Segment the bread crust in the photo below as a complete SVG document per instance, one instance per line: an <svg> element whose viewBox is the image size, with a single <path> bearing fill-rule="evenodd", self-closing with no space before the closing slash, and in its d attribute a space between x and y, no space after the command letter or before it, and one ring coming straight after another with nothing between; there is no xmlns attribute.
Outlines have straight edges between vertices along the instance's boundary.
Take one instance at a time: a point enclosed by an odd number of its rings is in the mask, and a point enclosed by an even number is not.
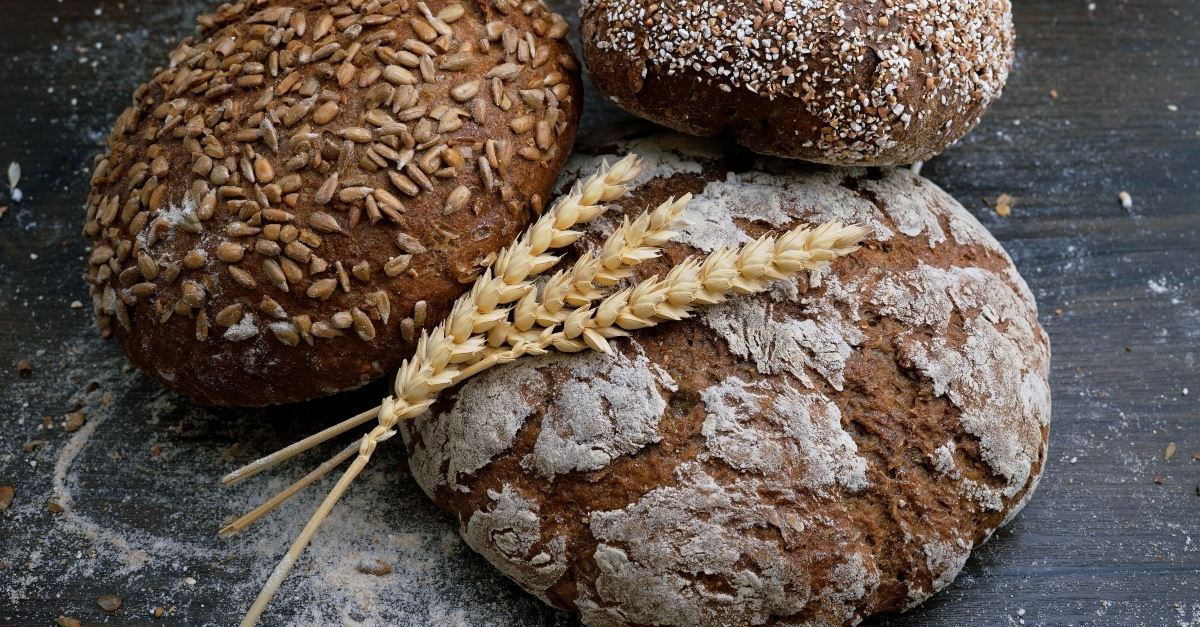
<svg viewBox="0 0 1200 627"><path fill-rule="evenodd" d="M904 611L951 583L974 548L1023 508L1042 474L1049 428L1048 345L1032 295L1001 247L969 213L936 186L906 170L824 169L727 155L675 134L617 142L611 154L633 151L647 158L647 182L620 203L611 223L676 194L696 193L678 242L639 274L659 274L688 256L799 223L838 219L866 224L873 232L865 249L835 262L832 271L699 312L694 320L636 332L612 357L591 353L522 359L470 381L404 430L413 477L437 503L457 517L465 541L523 587L554 606L580 612L588 625L854 624L872 615ZM568 169L586 170L598 156L574 159ZM597 245L603 226L584 245Z"/></svg>
<svg viewBox="0 0 1200 627"><path fill-rule="evenodd" d="M611 101L632 113L681 132L705 136L727 132L740 144L760 153L835 165L898 165L931 158L972 130L1005 85L1014 57L1014 34L1009 0L970 2L890 3L826 0L813 4L792 0L719 4L701 0L649 5L633 0L585 0L582 10L583 54L593 82Z"/></svg>
<svg viewBox="0 0 1200 627"><path fill-rule="evenodd" d="M583 102L577 64L564 38L568 24L539 2L443 0L359 3L288 0L236 3L199 18L200 36L173 51L169 66L136 92L133 105L121 115L95 168L85 233L95 242L87 273L102 334L115 334L135 365L201 405L259 406L305 400L357 387L393 371L411 351L422 328L434 326L487 262L540 212L573 142Z"/></svg>

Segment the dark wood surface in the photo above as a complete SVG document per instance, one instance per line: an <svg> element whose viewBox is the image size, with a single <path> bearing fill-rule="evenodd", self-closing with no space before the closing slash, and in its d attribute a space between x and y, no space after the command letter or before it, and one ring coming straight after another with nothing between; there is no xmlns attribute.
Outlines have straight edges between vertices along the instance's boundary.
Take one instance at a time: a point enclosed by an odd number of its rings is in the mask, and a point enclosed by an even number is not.
<svg viewBox="0 0 1200 627"><path fill-rule="evenodd" d="M1191 0L1085 1L1017 2L1018 61L1006 94L974 134L926 166L923 173L961 200L1004 242L1037 295L1054 350L1051 455L1041 487L1023 514L974 555L954 586L893 623L908 625L1200 625L1200 376L1200 14L1200 4ZM0 624L47 625L63 613L90 623L230 624L235 621L318 497L307 495L243 538L220 541L213 532L221 522L301 473L318 455L283 469L278 479L222 490L217 479L231 468L361 408L384 393L380 386L339 398L270 411L208 411L192 407L127 368L118 348L97 338L90 313L80 276L86 244L80 236L90 160L133 89L191 27L191 16L212 4L198 0L72 0L33 2L5 1L0 16L0 173L10 160L21 162L23 202L0 187L0 300L0 484L15 486L14 504L0 515ZM574 624L520 591L462 545L451 522L433 508L409 478L398 446L376 460L268 614L270 623ZM591 94L581 141L626 118ZM394 570L383 578L354 571L362 559L384 559ZM1016 198L1010 218L997 217L987 203L1003 192ZM63 416L79 406L89 417L82 430L64 433ZM99 610L94 598L109 592L123 598L124 608L111 615ZM20 358L34 362L29 378L15 372ZM1117 199L1123 190L1134 199L1129 211ZM151 611L165 607L167 617L153 622Z"/></svg>

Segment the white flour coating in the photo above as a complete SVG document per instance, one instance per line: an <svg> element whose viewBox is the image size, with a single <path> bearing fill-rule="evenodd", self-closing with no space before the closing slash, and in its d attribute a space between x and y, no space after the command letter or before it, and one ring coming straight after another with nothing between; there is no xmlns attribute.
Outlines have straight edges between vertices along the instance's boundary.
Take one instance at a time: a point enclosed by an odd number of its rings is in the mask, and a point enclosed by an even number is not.
<svg viewBox="0 0 1200 627"><path fill-rule="evenodd" d="M546 479L552 480L558 475L575 471L589 471L604 468L615 458L634 453L647 445L661 440L658 426L667 405L659 390L661 378L673 387L674 381L660 369L651 369L649 361L640 349L633 360L618 352L611 356L598 353L588 353L571 362L571 379L564 383L559 394L570 402L555 404L547 408L532 455L522 462L524 467L533 469Z"/></svg>
<svg viewBox="0 0 1200 627"><path fill-rule="evenodd" d="M923 550L926 556L926 564L932 576L932 589L930 593L940 590L951 583L957 576L965 564L971 553L971 544L960 538L955 538L952 542L938 539L923 544Z"/></svg>
<svg viewBox="0 0 1200 627"><path fill-rule="evenodd" d="M774 304L758 299L733 299L724 304L704 309L697 318L725 340L731 352L754 363L759 372L765 374L790 373L809 389L815 386L809 371L819 373L834 389L841 390L844 383L844 369L855 348L865 337L853 322L856 317L854 304L850 317L827 299L803 302L811 305L811 316L800 319L784 316L776 317ZM828 292L831 296L839 292L840 284L834 276L825 279Z"/></svg>
<svg viewBox="0 0 1200 627"><path fill-rule="evenodd" d="M934 462L936 470L943 474L952 478L958 478L961 474L957 468L954 456L956 449L956 445L954 441L950 440L935 450L935 455Z"/></svg>
<svg viewBox="0 0 1200 627"><path fill-rule="evenodd" d="M875 236L885 239L891 234L880 220L874 205L840 183L848 172L819 170L790 176L754 171L728 173L725 180L709 182L688 207L685 217L689 224L680 229L679 240L708 253L720 246L735 245L750 241L750 237L733 220L746 220L777 229L787 227L802 216L815 223L835 219L845 222L857 222L870 227Z"/></svg>
<svg viewBox="0 0 1200 627"><path fill-rule="evenodd" d="M752 482L740 481L730 485L719 483L694 463L686 463L677 470L678 485L655 489L624 509L591 513L589 527L599 541L594 558L600 572L594 590L582 590L579 603L585 624L666 624L683 625L737 623L761 623L773 616L789 616L803 609L811 601L804 592L810 589L808 573L786 558L775 541L761 540L752 530L769 528L766 506L761 503ZM700 573L726 581L730 589L710 587L696 577Z"/></svg>
<svg viewBox="0 0 1200 627"><path fill-rule="evenodd" d="M412 420L412 429L420 434L421 444L409 455L409 466L418 482L431 496L436 488L443 485L465 491L458 481L461 477L472 474L487 465L496 456L509 450L519 429L536 409L526 398L539 398L544 395L545 381L536 370L511 364L495 368L477 377L461 389L451 411L435 416L427 414ZM408 430L402 430L407 440L410 436Z"/></svg>
<svg viewBox="0 0 1200 627"><path fill-rule="evenodd" d="M856 603L863 599L877 588L880 582L879 572L874 566L874 560L868 556L864 557L863 553L853 553L845 561L834 568L832 572L832 585L825 587L821 592L820 596L828 600L831 605L841 605L843 612L843 619L857 623L856 616L857 612Z"/></svg>
<svg viewBox="0 0 1200 627"><path fill-rule="evenodd" d="M671 389L676 385L661 368L653 367L641 350L632 358L618 352L613 357L592 353L570 356L554 354L539 358L528 358L529 364L544 370L555 369L567 373L560 394L571 400L546 409L532 454L521 464L549 480L563 473L601 469L618 456L631 454L662 438L657 427L667 405L659 389ZM519 428L542 406L547 395L546 384L541 373L525 364L512 364L490 370L463 387L450 413L414 419L412 428L420 434L422 443L409 459L416 480L431 494L440 485L466 491L458 480L481 469L494 458L510 450Z"/></svg>
<svg viewBox="0 0 1200 627"><path fill-rule="evenodd" d="M888 277L877 284L874 299L881 306L881 312L914 326L932 328L935 332L931 339L901 338L899 345L903 355L933 382L935 395L946 396L962 413L960 420L965 430L980 440L982 458L1005 483L998 493L973 482L963 481L964 489L987 508L1002 509L1001 496L1009 498L1025 488L1042 446L1042 428L1050 423L1050 395L1045 376L1049 359L1048 348L1037 342L1033 306L995 274L979 268L937 268L923 264L902 275ZM947 340L950 312L957 310L963 317L962 329L967 337L961 347L952 346Z"/></svg>
<svg viewBox="0 0 1200 627"><path fill-rule="evenodd" d="M542 540L538 508L536 504L524 498L511 486L505 485L501 492L487 491L492 504L490 509L473 513L462 534L467 544L484 556L505 574L531 591L544 591L554 584L566 571L565 538L556 537L545 543L543 550L535 550L534 546Z"/></svg>
<svg viewBox="0 0 1200 627"><path fill-rule="evenodd" d="M841 485L854 492L866 486L866 460L857 455L857 445L841 425L841 415L836 405L814 394L804 393L789 387L776 391L769 382L751 386L735 376L704 390L700 394L708 412L701 431L710 453L736 469L755 472L768 478L779 475L799 477L801 485L818 494L825 494L830 486Z"/></svg>
<svg viewBox="0 0 1200 627"><path fill-rule="evenodd" d="M229 327L225 332L223 336L226 340L233 342L240 342L251 338L259 334L258 326L255 324L256 318L253 313L246 312L239 322Z"/></svg>
<svg viewBox="0 0 1200 627"><path fill-rule="evenodd" d="M159 210L153 221L149 221L136 237L143 250L151 250L150 241L150 232L158 227L159 221L167 227L166 233L159 234L156 244L170 241L174 237L177 227L186 223L192 223L199 227L200 221L196 213L197 204L191 193L185 194L178 204L172 203L166 208Z"/></svg>
<svg viewBox="0 0 1200 627"><path fill-rule="evenodd" d="M683 173L699 174L704 170L703 162L711 161L719 157L721 153L713 143L704 139L680 134L662 134L657 136L630 139L618 138L611 142L612 151L601 154L587 154L577 151L568 159L559 178L558 188L565 191L567 187L595 172L602 160L612 165L629 154L636 154L642 159L643 169L641 175L628 185L631 189L653 178L664 178Z"/></svg>

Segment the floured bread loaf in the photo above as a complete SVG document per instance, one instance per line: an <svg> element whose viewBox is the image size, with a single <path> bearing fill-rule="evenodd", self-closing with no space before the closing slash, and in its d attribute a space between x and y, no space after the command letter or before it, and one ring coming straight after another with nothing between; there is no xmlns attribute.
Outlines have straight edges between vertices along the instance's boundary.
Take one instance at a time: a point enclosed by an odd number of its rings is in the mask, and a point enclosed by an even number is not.
<svg viewBox="0 0 1200 627"><path fill-rule="evenodd" d="M593 353L527 358L470 380L427 416L405 426L412 474L437 503L457 516L466 542L526 589L554 606L578 611L589 625L852 624L872 615L911 608L954 580L972 550L1021 509L1038 483L1045 459L1050 413L1048 341L1037 320L1034 299L1001 246L950 196L910 171L830 170L773 161L748 163L706 152L692 140L670 135L624 142L608 158L631 150L647 158L647 181L613 213L612 220L685 192L695 193L679 243L641 274L661 273L670 262L800 223L835 219L867 225L874 232L863 250L835 262L831 272L701 311L694 320L637 332L611 357ZM572 167L586 172L599 157L576 157Z"/></svg>
<svg viewBox="0 0 1200 627"><path fill-rule="evenodd" d="M173 51L169 65L138 91L109 138L109 152L96 161L85 232L94 242L86 273L102 333L116 333L133 363L199 403L224 405L264 405L309 399L358 386L394 370L410 353L423 327L434 326L485 265L539 213L573 142L582 98L576 63L564 39L568 24L538 1L496 0L240 0L199 19L201 35Z"/></svg>
<svg viewBox="0 0 1200 627"><path fill-rule="evenodd" d="M1010 0L980 0L948 2L867 2L860 0L777 0L722 3L705 0L647 3L636 0L584 0L581 8L583 49L589 72L598 89L625 110L676 130L702 135L728 132L742 145L759 152L837 165L895 165L931 158L970 131L1005 86L1015 53Z"/></svg>

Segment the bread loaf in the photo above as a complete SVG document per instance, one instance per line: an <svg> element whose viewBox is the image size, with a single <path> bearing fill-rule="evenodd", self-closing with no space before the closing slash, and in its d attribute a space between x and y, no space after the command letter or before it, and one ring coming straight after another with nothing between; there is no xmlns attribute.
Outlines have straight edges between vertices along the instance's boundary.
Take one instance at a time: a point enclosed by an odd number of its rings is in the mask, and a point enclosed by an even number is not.
<svg viewBox="0 0 1200 627"><path fill-rule="evenodd" d="M94 171L85 232L94 242L86 273L103 334L115 333L136 365L200 404L262 405L302 400L353 388L390 372L408 355L422 328L435 324L493 256L539 213L571 147L582 101L576 63L564 38L568 25L539 2L451 0L397 1L243 0L200 18L200 36L177 47L167 67L136 92L133 105L120 116Z"/></svg>
<svg viewBox="0 0 1200 627"><path fill-rule="evenodd" d="M970 2L894 2L769 0L765 2L716 3L702 0L647 4L633 0L584 0L582 12L583 51L589 71L598 89L627 111L677 130L700 135L728 132L745 147L762 153L838 165L884 165L908 163L933 157L972 129L1006 83L1013 57L1014 37L1009 0L985 0Z"/></svg>
<svg viewBox="0 0 1200 627"><path fill-rule="evenodd" d="M683 192L696 193L687 215L691 222L662 258L641 272L658 273L687 257L800 223L835 219L867 225L873 233L864 249L834 262L831 272L701 311L695 319L640 332L615 343L617 354L552 355L504 365L466 383L430 414L404 426L410 466L416 480L437 503L457 517L465 541L519 584L553 606L580 612L588 625L854 624L869 616L911 608L953 581L972 551L1022 508L1034 490L1044 466L1050 414L1048 341L1038 322L1035 301L1004 250L975 219L941 189L906 170L822 169L770 160L757 163L724 156L678 135L619 142L613 153L635 152L647 158L647 181L614 211L613 221ZM599 156L575 158L573 166L585 172Z"/></svg>

